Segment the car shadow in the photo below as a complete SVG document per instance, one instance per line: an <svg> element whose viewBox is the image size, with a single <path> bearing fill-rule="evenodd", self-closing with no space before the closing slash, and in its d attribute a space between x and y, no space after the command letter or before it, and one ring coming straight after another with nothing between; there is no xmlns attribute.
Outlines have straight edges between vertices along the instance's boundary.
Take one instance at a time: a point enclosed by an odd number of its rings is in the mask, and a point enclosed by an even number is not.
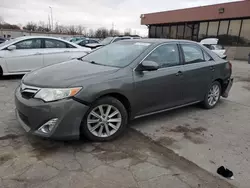
<svg viewBox="0 0 250 188"><path fill-rule="evenodd" d="M153 122L157 121L161 122L162 121L168 121L171 117L171 119L178 118L178 116L182 116L188 113L199 111L202 110L206 110L202 108L200 104L196 104L194 105L193 105L176 109L168 111L155 114L151 115L136 119L131 121L129 125L133 128L133 127L140 126L143 124L153 123Z"/></svg>
<svg viewBox="0 0 250 188"><path fill-rule="evenodd" d="M11 75L9 76L2 76L1 75L0 80L18 80L22 79L24 75Z"/></svg>

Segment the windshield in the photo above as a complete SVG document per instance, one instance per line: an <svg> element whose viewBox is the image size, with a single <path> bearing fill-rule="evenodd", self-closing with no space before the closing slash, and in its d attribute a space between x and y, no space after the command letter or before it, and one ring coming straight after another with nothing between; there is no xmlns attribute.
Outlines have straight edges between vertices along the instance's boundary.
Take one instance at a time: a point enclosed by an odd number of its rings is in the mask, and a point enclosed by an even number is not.
<svg viewBox="0 0 250 188"><path fill-rule="evenodd" d="M11 39L7 41L6 41L1 44L0 43L0 48L7 45L11 44L13 42L17 41L19 39Z"/></svg>
<svg viewBox="0 0 250 188"><path fill-rule="evenodd" d="M82 58L83 61L93 62L94 63L106 66L120 67L124 67L128 65L129 64L140 55L143 51L149 47L150 43L138 42L116 42L118 43L113 43L90 53Z"/></svg>
<svg viewBox="0 0 250 188"><path fill-rule="evenodd" d="M79 40L77 41L73 42L76 44L80 44L83 40Z"/></svg>
<svg viewBox="0 0 250 188"><path fill-rule="evenodd" d="M113 38L114 37L108 37L106 38L100 42L103 46L104 45L110 44Z"/></svg>

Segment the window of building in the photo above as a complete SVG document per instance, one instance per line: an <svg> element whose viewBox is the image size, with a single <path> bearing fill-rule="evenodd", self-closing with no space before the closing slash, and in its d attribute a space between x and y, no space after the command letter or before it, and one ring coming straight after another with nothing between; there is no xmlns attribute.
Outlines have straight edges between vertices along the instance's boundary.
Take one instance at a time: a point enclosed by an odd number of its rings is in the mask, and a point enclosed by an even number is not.
<svg viewBox="0 0 250 188"><path fill-rule="evenodd" d="M170 27L168 26L164 26L163 29L163 38L169 38L170 36L170 30L169 32Z"/></svg>
<svg viewBox="0 0 250 188"><path fill-rule="evenodd" d="M16 44L16 49L36 49L41 48L41 39L28 39L30 40L26 40L16 43L15 46Z"/></svg>
<svg viewBox="0 0 250 188"><path fill-rule="evenodd" d="M162 26L157 26L156 29L156 38L162 38Z"/></svg>
<svg viewBox="0 0 250 188"><path fill-rule="evenodd" d="M184 25L178 25L177 35L177 39L183 39L184 37Z"/></svg>
<svg viewBox="0 0 250 188"><path fill-rule="evenodd" d="M245 45L250 46L250 19L245 19L247 20L243 20L242 25L242 27L240 36L239 43Z"/></svg>
<svg viewBox="0 0 250 188"><path fill-rule="evenodd" d="M200 47L197 46L192 44L183 44L181 45L183 50L185 61L186 64L196 63L203 62L204 60L203 53Z"/></svg>
<svg viewBox="0 0 250 188"><path fill-rule="evenodd" d="M158 63L161 68L164 67L168 67L175 66L180 64L179 57L178 49L176 44L165 44L167 45L162 45L155 49L145 60L146 61L153 61Z"/></svg>
<svg viewBox="0 0 250 188"><path fill-rule="evenodd" d="M156 30L156 26L150 26L149 33L150 36L148 37L153 38L157 36L155 36Z"/></svg>
<svg viewBox="0 0 250 188"><path fill-rule="evenodd" d="M192 40L193 25L194 24L186 24L185 26L185 30L184 39L191 40Z"/></svg>
<svg viewBox="0 0 250 188"><path fill-rule="evenodd" d="M228 33L228 40L227 40L229 45L237 45L237 44L239 37L240 28L241 24L241 20L231 20L230 23Z"/></svg>
<svg viewBox="0 0 250 188"><path fill-rule="evenodd" d="M198 37L199 35L199 40L201 40L205 38L206 38L207 34L207 30L208 22L202 22L201 21L199 30L199 34Z"/></svg>
<svg viewBox="0 0 250 188"><path fill-rule="evenodd" d="M229 21L221 21L220 24L219 28L218 35L226 35L227 34Z"/></svg>
<svg viewBox="0 0 250 188"><path fill-rule="evenodd" d="M175 39L176 39L177 30L177 26L171 26L170 31L170 38Z"/></svg>
<svg viewBox="0 0 250 188"><path fill-rule="evenodd" d="M228 31L229 21L221 21L220 24L218 33L218 37L217 38L219 39L219 43L222 44L228 44L228 37L227 33Z"/></svg>
<svg viewBox="0 0 250 188"><path fill-rule="evenodd" d="M207 37L209 38L216 37L217 37L217 35L219 23L218 21L214 22L209 22L208 29Z"/></svg>

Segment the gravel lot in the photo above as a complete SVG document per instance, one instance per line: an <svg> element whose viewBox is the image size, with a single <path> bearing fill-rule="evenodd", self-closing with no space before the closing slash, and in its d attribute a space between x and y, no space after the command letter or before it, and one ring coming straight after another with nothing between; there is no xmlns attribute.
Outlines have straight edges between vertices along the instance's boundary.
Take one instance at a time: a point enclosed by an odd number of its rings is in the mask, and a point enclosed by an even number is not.
<svg viewBox="0 0 250 188"><path fill-rule="evenodd" d="M106 143L89 143L85 141L58 142L40 139L26 134L16 121L14 110L14 90L20 81L20 77L8 77L0 80L0 187L12 188L41 187L55 188L72 187L94 187L98 188L127 187L153 187L175 187L182 188L234 187L223 179L208 172L214 173L219 165L225 165L234 171L236 179L229 182L240 187L246 187L250 176L249 161L250 137L249 118L250 110L250 97L249 93L250 80L248 76L250 72L250 66L243 62L233 62L236 80L229 99L223 100L215 109L208 111L202 109L197 106L193 106L137 120L131 123L132 128L123 136L117 140Z"/></svg>

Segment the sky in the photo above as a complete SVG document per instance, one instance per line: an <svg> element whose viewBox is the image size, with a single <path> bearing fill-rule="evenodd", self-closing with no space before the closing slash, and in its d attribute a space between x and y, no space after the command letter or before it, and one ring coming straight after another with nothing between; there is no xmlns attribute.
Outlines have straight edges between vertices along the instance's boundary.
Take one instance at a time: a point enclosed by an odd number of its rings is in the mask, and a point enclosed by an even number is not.
<svg viewBox="0 0 250 188"><path fill-rule="evenodd" d="M25 25L28 21L37 22L42 21L48 24L48 16L51 10L48 6L52 7L53 17L54 23L58 22L59 24L68 25L81 25L88 28L96 29L100 27L104 27L111 29L113 24L114 28L118 30L123 31L130 28L133 33L134 29L139 34L143 36L147 34L147 27L140 24L140 15L146 13L171 10L192 7L214 4L228 2L232 2L237 0L163 0L0 0L0 17L6 22L13 24L18 24Z"/></svg>

